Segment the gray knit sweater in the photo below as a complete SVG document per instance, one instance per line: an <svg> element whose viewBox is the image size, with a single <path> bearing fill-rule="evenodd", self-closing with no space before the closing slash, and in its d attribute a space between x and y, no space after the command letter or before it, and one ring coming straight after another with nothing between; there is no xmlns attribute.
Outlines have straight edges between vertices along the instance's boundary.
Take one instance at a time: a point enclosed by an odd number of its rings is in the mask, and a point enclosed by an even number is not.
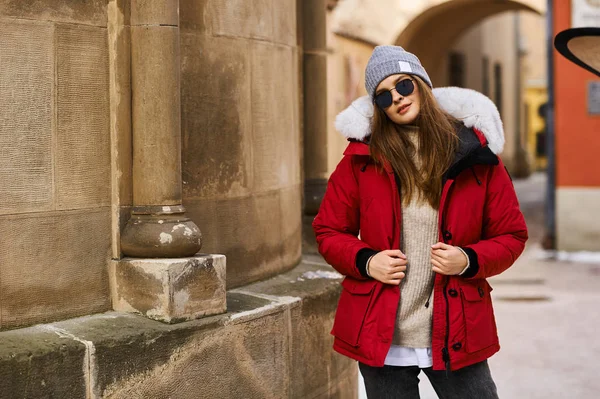
<svg viewBox="0 0 600 399"><path fill-rule="evenodd" d="M393 340L392 344L414 348L422 348L431 347L431 341L433 297L429 306L424 307L430 297L435 276L430 260L431 246L438 241L438 212L428 204L425 200L421 200L419 195L414 195L409 205L402 205L402 251L407 256L408 262L406 276L401 283L401 298L399 304ZM418 133L409 133L414 144L418 143ZM415 161L417 166L421 165L417 157Z"/></svg>

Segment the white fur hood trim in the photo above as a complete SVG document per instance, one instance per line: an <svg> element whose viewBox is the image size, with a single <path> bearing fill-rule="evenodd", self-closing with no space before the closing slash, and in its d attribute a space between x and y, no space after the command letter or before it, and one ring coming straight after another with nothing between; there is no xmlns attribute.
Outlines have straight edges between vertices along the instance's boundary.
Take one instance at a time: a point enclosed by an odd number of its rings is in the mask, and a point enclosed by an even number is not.
<svg viewBox="0 0 600 399"><path fill-rule="evenodd" d="M433 93L441 107L447 112L464 123L465 127L477 129L482 132L487 139L489 148L496 154L500 154L503 149L505 140L502 122L496 106L488 97L474 90L455 87L433 88ZM335 127L342 135L348 139L362 140L370 135L370 124L373 113L373 104L368 95L357 99L336 117Z"/></svg>

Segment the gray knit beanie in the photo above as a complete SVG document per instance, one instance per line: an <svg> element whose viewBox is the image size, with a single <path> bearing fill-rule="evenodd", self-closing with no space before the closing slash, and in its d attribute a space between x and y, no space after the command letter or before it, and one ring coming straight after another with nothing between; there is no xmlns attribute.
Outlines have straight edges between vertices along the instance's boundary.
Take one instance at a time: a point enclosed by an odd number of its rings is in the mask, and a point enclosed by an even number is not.
<svg viewBox="0 0 600 399"><path fill-rule="evenodd" d="M401 46L393 46L388 45L384 46L377 46L374 50L368 62L365 73L365 85L367 92L372 99L374 99L376 89L380 82L391 75L398 74L408 74L418 76L424 80L429 86L433 88L430 78L417 57L413 54L406 51Z"/></svg>

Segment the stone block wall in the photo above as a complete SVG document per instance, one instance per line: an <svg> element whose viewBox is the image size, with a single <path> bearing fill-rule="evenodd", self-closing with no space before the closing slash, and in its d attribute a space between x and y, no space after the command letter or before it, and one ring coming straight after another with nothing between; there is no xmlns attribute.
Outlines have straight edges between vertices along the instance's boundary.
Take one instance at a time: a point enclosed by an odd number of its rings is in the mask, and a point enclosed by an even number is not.
<svg viewBox="0 0 600 399"><path fill-rule="evenodd" d="M103 311L110 308L107 270L110 258L120 258L120 232L129 216L134 180L131 169L131 85L130 12L129 0L95 0L83 2L72 0L14 1L0 0L0 89L5 97L0 100L0 238L0 330ZM184 204L204 235L203 252L224 253L228 259L228 287L232 288L288 270L298 264L301 253L301 210L302 202L299 67L301 58L297 30L297 5L295 0L228 1L214 0L180 0L182 148Z"/></svg>
<svg viewBox="0 0 600 399"><path fill-rule="evenodd" d="M299 102L299 49L297 43L297 16L295 0L259 0L250 2L245 0L180 0L181 58L183 197L188 214L203 231L203 251L226 254L227 258L227 283L229 289L291 269L299 261L301 253L301 148Z"/></svg>
<svg viewBox="0 0 600 399"><path fill-rule="evenodd" d="M330 267L316 258L274 278L227 292L228 313L174 325L165 324L135 315L111 312L11 331L0 332L0 397L55 398L216 398L296 399L311 398L357 398L357 362L334 352L331 348L333 338L329 335L340 290L339 279L330 271Z"/></svg>
<svg viewBox="0 0 600 399"><path fill-rule="evenodd" d="M106 0L18 1L0 0L0 147L0 329L104 311L110 308L107 271L111 242L111 159L109 125L109 78Z"/></svg>

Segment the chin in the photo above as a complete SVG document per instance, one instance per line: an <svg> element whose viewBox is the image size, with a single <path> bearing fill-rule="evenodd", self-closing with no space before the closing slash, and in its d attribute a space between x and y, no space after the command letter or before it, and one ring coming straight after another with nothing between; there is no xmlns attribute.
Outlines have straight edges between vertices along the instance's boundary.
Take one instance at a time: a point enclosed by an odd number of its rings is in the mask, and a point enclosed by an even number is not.
<svg viewBox="0 0 600 399"><path fill-rule="evenodd" d="M416 120L418 115L395 115L392 121L400 125L413 124Z"/></svg>

